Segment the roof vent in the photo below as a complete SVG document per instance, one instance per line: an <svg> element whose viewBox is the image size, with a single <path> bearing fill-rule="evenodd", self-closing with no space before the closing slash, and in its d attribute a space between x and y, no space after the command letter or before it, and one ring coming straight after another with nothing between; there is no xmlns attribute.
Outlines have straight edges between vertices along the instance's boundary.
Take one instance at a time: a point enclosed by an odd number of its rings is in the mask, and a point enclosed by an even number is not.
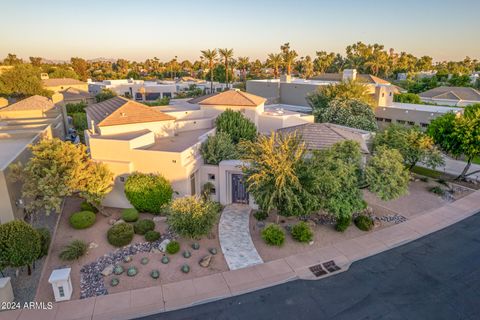
<svg viewBox="0 0 480 320"><path fill-rule="evenodd" d="M120 114L121 117L126 117L126 113L122 112Z"/></svg>

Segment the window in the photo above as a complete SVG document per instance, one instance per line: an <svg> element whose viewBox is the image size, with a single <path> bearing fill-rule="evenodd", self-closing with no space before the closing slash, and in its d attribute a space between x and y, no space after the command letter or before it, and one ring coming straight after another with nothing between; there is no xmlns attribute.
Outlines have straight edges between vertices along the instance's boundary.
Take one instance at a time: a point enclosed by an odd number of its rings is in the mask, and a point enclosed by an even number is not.
<svg viewBox="0 0 480 320"><path fill-rule="evenodd" d="M166 97L171 98L172 97L172 93L170 92L165 92L164 94L163 92L163 97Z"/></svg>
<svg viewBox="0 0 480 320"><path fill-rule="evenodd" d="M124 176L120 176L119 178L120 182L124 183L125 181L125 177Z"/></svg>
<svg viewBox="0 0 480 320"><path fill-rule="evenodd" d="M212 187L210 190L210 194L212 195L216 195L216 191L215 187Z"/></svg>
<svg viewBox="0 0 480 320"><path fill-rule="evenodd" d="M156 100L160 98L160 93L146 93L146 100L151 101L152 101Z"/></svg>
<svg viewBox="0 0 480 320"><path fill-rule="evenodd" d="M386 118L385 117L384 122L389 123L393 122L392 121L391 119Z"/></svg>
<svg viewBox="0 0 480 320"><path fill-rule="evenodd" d="M138 100L136 101L140 100L140 102L143 98L141 93L137 92L136 94L135 92L135 100Z"/></svg>
<svg viewBox="0 0 480 320"><path fill-rule="evenodd" d="M208 180L216 181L215 180L215 174L208 174Z"/></svg>
<svg viewBox="0 0 480 320"><path fill-rule="evenodd" d="M414 124L415 126L415 122L411 121L408 121L408 124L413 126Z"/></svg>
<svg viewBox="0 0 480 320"><path fill-rule="evenodd" d="M380 117L376 117L376 121L382 122L384 119Z"/></svg>
<svg viewBox="0 0 480 320"><path fill-rule="evenodd" d="M420 123L420 126L423 128L428 128L429 125L426 123Z"/></svg>
<svg viewBox="0 0 480 320"><path fill-rule="evenodd" d="M405 124L407 122L404 120L396 120L397 123L401 124Z"/></svg>
<svg viewBox="0 0 480 320"><path fill-rule="evenodd" d="M60 297L65 297L65 294L63 286L59 286L58 289Z"/></svg>

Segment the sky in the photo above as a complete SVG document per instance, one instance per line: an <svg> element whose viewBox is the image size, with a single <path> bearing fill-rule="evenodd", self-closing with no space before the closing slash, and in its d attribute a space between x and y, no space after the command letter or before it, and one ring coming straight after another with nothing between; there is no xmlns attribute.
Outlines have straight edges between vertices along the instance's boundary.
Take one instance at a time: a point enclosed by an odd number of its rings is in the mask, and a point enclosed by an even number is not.
<svg viewBox="0 0 480 320"><path fill-rule="evenodd" d="M332 51L344 54L347 45L360 41L367 43L379 43L398 52L405 51L418 56L429 55L436 61L447 60L460 60L467 56L480 59L480 0L344 0L340 1L308 0L167 0L17 0L13 1L1 0L0 59L12 52L23 58L38 56L50 59L68 60L72 55L89 59L101 57L140 60L157 57L163 61L178 56L178 60L199 58L200 50L214 48L233 48L236 56L247 56L264 60L269 52L278 52L281 44L288 42L301 56L308 55L314 56L316 51Z"/></svg>

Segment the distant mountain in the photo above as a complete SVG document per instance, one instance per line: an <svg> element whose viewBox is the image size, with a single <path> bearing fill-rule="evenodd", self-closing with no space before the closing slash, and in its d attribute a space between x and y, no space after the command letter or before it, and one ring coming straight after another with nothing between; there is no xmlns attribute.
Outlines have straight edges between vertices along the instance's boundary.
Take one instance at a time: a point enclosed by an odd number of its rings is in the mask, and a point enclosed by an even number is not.
<svg viewBox="0 0 480 320"><path fill-rule="evenodd" d="M100 58L89 59L86 61L91 62L109 62L113 63L117 61L117 59L112 58L98 57Z"/></svg>

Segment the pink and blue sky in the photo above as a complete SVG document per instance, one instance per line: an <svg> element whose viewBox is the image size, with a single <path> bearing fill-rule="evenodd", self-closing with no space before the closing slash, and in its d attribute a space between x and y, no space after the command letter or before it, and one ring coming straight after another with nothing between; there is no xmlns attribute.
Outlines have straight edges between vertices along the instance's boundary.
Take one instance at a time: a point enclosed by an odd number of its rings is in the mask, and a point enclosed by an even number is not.
<svg viewBox="0 0 480 320"><path fill-rule="evenodd" d="M234 48L236 56L247 56L264 59L267 53L278 51L281 43L288 42L301 56L309 54L313 56L318 49L343 53L347 45L359 41L384 44L386 48L410 52L416 55L430 55L436 60L460 60L467 56L480 59L480 0L348 0L338 1L328 0L244 0L240 1L188 0L56 0L17 0L3 2L0 7L1 18L0 37L0 59L8 53L16 53L19 57L38 56L53 59L69 59L72 55L90 58L105 57L143 60L155 56L163 60L170 59L176 55L180 59L197 59L202 49L223 47Z"/></svg>

